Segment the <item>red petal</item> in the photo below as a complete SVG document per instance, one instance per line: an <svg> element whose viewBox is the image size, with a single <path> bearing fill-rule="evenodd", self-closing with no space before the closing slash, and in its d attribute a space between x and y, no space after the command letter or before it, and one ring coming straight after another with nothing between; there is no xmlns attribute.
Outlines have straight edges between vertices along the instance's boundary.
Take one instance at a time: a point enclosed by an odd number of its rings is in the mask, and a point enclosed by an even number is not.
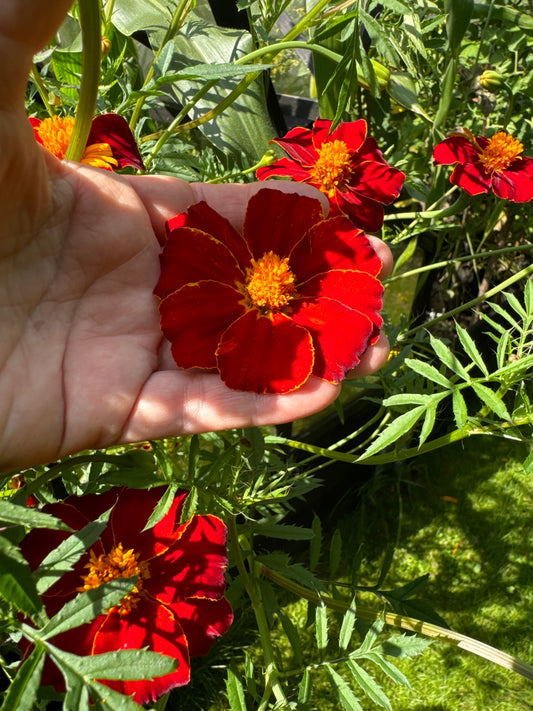
<svg viewBox="0 0 533 711"><path fill-rule="evenodd" d="M101 683L129 696L133 696L133 700L142 705L155 700L172 689L187 684L190 679L190 666L187 640L179 621L169 609L141 596L136 607L124 615L111 611L95 636L92 653L96 654L125 649L141 649L145 647L152 651L175 658L179 663L177 670L170 674L150 680L130 681L111 681L101 680Z"/></svg>
<svg viewBox="0 0 533 711"><path fill-rule="evenodd" d="M227 285L212 281L203 281L198 283L185 286L171 294L162 301L159 308L161 317L161 330L172 345L172 355L177 365L182 368L216 368L215 352L222 334L226 328L243 314L246 308L240 303L244 297L233 288Z"/></svg>
<svg viewBox="0 0 533 711"><path fill-rule="evenodd" d="M43 145L42 139L40 137L38 129L42 121L41 119L30 117L29 120L33 128L36 141L42 145Z"/></svg>
<svg viewBox="0 0 533 711"><path fill-rule="evenodd" d="M378 232L381 228L383 224L384 210L378 202L361 195L350 189L346 191L341 191L337 190L330 202L334 208L330 213L346 215L356 227L369 232Z"/></svg>
<svg viewBox="0 0 533 711"><path fill-rule="evenodd" d="M319 298L312 301L295 300L293 318L295 322L305 327L312 336L315 350L315 362L312 375L333 383L339 383L350 369L359 363L359 357L366 349L374 330L372 322L368 317L333 300L325 298Z"/></svg>
<svg viewBox="0 0 533 711"><path fill-rule="evenodd" d="M190 656L203 656L208 653L218 637L226 633L233 621L233 612L226 598L215 601L198 599L191 601L182 601L177 605L171 606L178 618L187 638Z"/></svg>
<svg viewBox="0 0 533 711"><path fill-rule="evenodd" d="M164 552L176 542L186 528L186 524L180 525L181 508L188 492L182 490L178 491L167 514L154 527L144 530L149 518L165 491L167 487L155 487L149 490L122 488L118 501L111 514L110 521L110 527L113 537L113 546L121 542L125 550L133 549L141 561L145 561ZM135 510L135 516L131 515Z"/></svg>
<svg viewBox="0 0 533 711"><path fill-rule="evenodd" d="M477 161L479 157L478 152L475 147L466 137L460 136L451 136L435 146L433 153L433 158L436 164L451 164L456 163L465 164Z"/></svg>
<svg viewBox="0 0 533 711"><path fill-rule="evenodd" d="M374 138L368 135L358 152L358 155L361 161L370 160L374 161L388 165Z"/></svg>
<svg viewBox="0 0 533 711"><path fill-rule="evenodd" d="M224 244L205 232L186 227L171 230L160 257L161 271L159 280L153 292L162 299L179 289L186 284L203 280L214 280L230 285L240 282L244 282L245 277L234 257Z"/></svg>
<svg viewBox="0 0 533 711"><path fill-rule="evenodd" d="M277 144L293 159L304 166L311 166L316 162L318 155L316 150L312 132L308 129L297 127L288 132L283 138L278 138L273 141Z"/></svg>
<svg viewBox="0 0 533 711"><path fill-rule="evenodd" d="M314 356L311 337L307 331L294 323L282 314L276 314L271 318L263 316L252 309L230 326L223 335L217 353L217 359L220 375L225 384L232 389L262 393L281 393L295 390L306 382L312 372Z"/></svg>
<svg viewBox="0 0 533 711"><path fill-rule="evenodd" d="M456 165L450 177L451 183L460 187L470 194L473 195L489 192L491 188L492 184L491 178L485 171L481 163L476 164Z"/></svg>
<svg viewBox="0 0 533 711"><path fill-rule="evenodd" d="M382 308L382 297L384 289L380 281L367 273L356 271L346 271L334 270L324 274L318 275L299 287L298 292L302 298L325 297L335 300L351 309L358 311L368 317L379 330L383 324L383 320L379 313Z"/></svg>
<svg viewBox="0 0 533 711"><path fill-rule="evenodd" d="M345 143L350 153L354 153L360 150L364 143L367 135L367 125L365 119L358 119L357 121L351 122L342 122L328 137L327 133L330 129L331 121L317 120L315 123L315 141L320 139L320 142L339 140Z"/></svg>
<svg viewBox="0 0 533 711"><path fill-rule="evenodd" d="M528 202L533 199L533 160L529 158L525 157L520 160L514 161L509 168L493 175L492 182L493 191L498 197L515 202Z"/></svg>
<svg viewBox="0 0 533 711"><path fill-rule="evenodd" d="M280 176L283 177L288 177L297 182L309 182L310 178L309 171L301 166L301 164L289 158L282 158L270 166L259 168L256 172L256 176L258 180L266 180L272 177Z"/></svg>
<svg viewBox="0 0 533 711"><path fill-rule="evenodd" d="M242 237L234 228L230 222L210 207L204 200L188 207L187 212L179 214L167 222L167 233L182 227L187 227L207 233L223 243L235 258L241 267L245 268L250 263L250 253Z"/></svg>
<svg viewBox="0 0 533 711"><path fill-rule="evenodd" d="M286 193L275 189L263 188L252 196L248 204L243 227L243 235L254 258L258 259L271 250L280 257L288 256L294 246L308 231L316 222L324 218L322 203L317 199L294 193Z"/></svg>
<svg viewBox="0 0 533 711"><path fill-rule="evenodd" d="M319 222L310 230L309 235L297 244L290 256L290 265L296 275L299 284L314 276L328 271L332 269L349 269L367 272L375 276L379 273L382 267L382 262L375 252L364 232L354 227L353 223L344 216L341 215Z"/></svg>
<svg viewBox="0 0 533 711"><path fill-rule="evenodd" d="M98 143L107 143L112 149L113 156L118 162L118 167L122 168L126 166L131 166L139 170L146 170L140 154L134 137L130 129L128 124L122 116L114 113L108 113L97 116L93 119L87 142L87 145Z"/></svg>
<svg viewBox="0 0 533 711"><path fill-rule="evenodd" d="M389 204L398 197L403 186L405 175L400 171L386 164L373 161L361 161L355 168L350 179L348 188L355 191L360 196L364 196L382 204Z"/></svg>
<svg viewBox="0 0 533 711"><path fill-rule="evenodd" d="M223 597L226 587L225 573L228 563L226 547L226 527L218 517L207 515L197 515L192 518L183 534L169 549L166 554L150 562L150 578L145 581L145 587L148 592L162 602L169 604L185 598L204 598L215 600Z"/></svg>

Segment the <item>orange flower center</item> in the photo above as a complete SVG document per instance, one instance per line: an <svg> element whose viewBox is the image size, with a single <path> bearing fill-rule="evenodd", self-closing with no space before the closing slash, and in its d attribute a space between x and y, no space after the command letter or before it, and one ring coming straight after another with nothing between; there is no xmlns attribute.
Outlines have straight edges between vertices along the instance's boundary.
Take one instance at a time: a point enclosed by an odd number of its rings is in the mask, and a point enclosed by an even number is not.
<svg viewBox="0 0 533 711"><path fill-rule="evenodd" d="M87 574L82 577L83 585L76 590L82 592L99 587L102 583L106 583L119 578L127 578L137 575L137 581L131 592L122 598L119 613L124 614L136 606L143 586L143 579L148 577L148 564L138 561L138 555L131 549L125 551L121 542L107 554L96 555L94 550L90 550L90 560L84 567L89 569Z"/></svg>
<svg viewBox="0 0 533 711"><path fill-rule="evenodd" d="M62 118L54 115L53 117L44 119L40 124L37 130L44 147L56 157L61 160L64 160L74 127L74 119L70 118ZM109 169L118 166L118 163L113 156L111 148L108 143L97 143L86 146L80 162L97 167Z"/></svg>
<svg viewBox="0 0 533 711"><path fill-rule="evenodd" d="M347 146L343 141L335 140L323 143L319 151L319 155L317 160L310 172L312 181L317 184L322 192L326 193L329 197L333 197L338 186L344 184L349 180L352 171L350 159L350 153Z"/></svg>
<svg viewBox="0 0 533 711"><path fill-rule="evenodd" d="M520 141L504 131L497 133L491 138L486 146L480 153L480 160L488 172L498 172L506 169L518 158L523 151L523 146Z"/></svg>
<svg viewBox="0 0 533 711"><path fill-rule="evenodd" d="M270 250L258 260L252 259L252 265L247 271L246 291L254 306L265 312L269 312L280 309L288 304L295 291L295 278L288 264L288 258L281 258Z"/></svg>

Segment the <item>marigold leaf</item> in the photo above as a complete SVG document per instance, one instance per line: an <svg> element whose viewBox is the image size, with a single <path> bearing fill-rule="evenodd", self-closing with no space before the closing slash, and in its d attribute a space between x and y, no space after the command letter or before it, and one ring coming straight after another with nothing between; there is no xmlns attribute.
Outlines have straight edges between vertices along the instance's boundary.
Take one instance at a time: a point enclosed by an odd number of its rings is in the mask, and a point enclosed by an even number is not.
<svg viewBox="0 0 533 711"><path fill-rule="evenodd" d="M392 707L388 698L379 685L368 672L357 664L353 659L348 659L347 665L355 681L366 695L375 703L380 706L387 709L388 711L392 711Z"/></svg>
<svg viewBox="0 0 533 711"><path fill-rule="evenodd" d="M42 613L42 603L37 592L28 563L21 554L18 548L11 543L4 537L0 536L0 596L16 609L34 619Z"/></svg>
<svg viewBox="0 0 533 711"><path fill-rule="evenodd" d="M322 602L316 606L315 615L315 636L318 650L322 651L325 650L328 644L328 631L327 608Z"/></svg>
<svg viewBox="0 0 533 711"><path fill-rule="evenodd" d="M246 704L244 690L242 683L230 667L227 671L226 690L231 711L246 711Z"/></svg>
<svg viewBox="0 0 533 711"><path fill-rule="evenodd" d="M425 413L426 408L423 404L401 415L391 422L389 425L365 451L359 459L364 459L374 454L387 447L409 432L414 427L417 422Z"/></svg>
<svg viewBox="0 0 533 711"><path fill-rule="evenodd" d="M377 652L372 651L372 652L367 653L366 658L376 664L391 679L395 682L401 684L407 688L411 688L408 678L393 664L387 659L382 656Z"/></svg>
<svg viewBox="0 0 533 711"><path fill-rule="evenodd" d="M40 528L69 531L72 529L69 526L59 519L49 514L36 509L14 504L7 501L0 501L0 521L14 525L20 525L26 528Z"/></svg>
<svg viewBox="0 0 533 711"><path fill-rule="evenodd" d="M446 365L450 370L467 382L471 381L471 377L453 352L439 339L430 334L430 342L433 349L440 361Z"/></svg>
<svg viewBox="0 0 533 711"><path fill-rule="evenodd" d="M192 519L192 517L196 514L198 503L199 494L198 493L198 489L196 486L192 486L183 503L182 511L180 517L180 524L184 524Z"/></svg>
<svg viewBox="0 0 533 711"><path fill-rule="evenodd" d="M472 388L480 399L487 407L501 418L510 421L511 417L504 403L492 389L480 383L472 383Z"/></svg>
<svg viewBox="0 0 533 711"><path fill-rule="evenodd" d="M279 610L276 612L281 623L286 636L294 653L295 661L296 665L303 665L303 652L300 637L297 628L289 618Z"/></svg>
<svg viewBox="0 0 533 711"><path fill-rule="evenodd" d="M381 616L373 622L368 629L364 639L359 648L350 654L350 656L355 658L364 656L374 645L377 639L383 630L385 622L383 616Z"/></svg>
<svg viewBox="0 0 533 711"><path fill-rule="evenodd" d="M313 518L311 529L314 534L310 540L310 560L309 567L312 572L318 564L320 557L322 542L322 525L319 517L315 514Z"/></svg>
<svg viewBox="0 0 533 711"><path fill-rule="evenodd" d="M356 619L356 597L354 596L351 601L349 609L346 612L343 617L338 641L339 649L344 652L348 649L355 625Z"/></svg>
<svg viewBox="0 0 533 711"><path fill-rule="evenodd" d="M287 540L311 540L313 537L313 533L311 529L297 526L271 523L265 522L256 522L253 527L256 535L261 535L266 537Z"/></svg>
<svg viewBox="0 0 533 711"><path fill-rule="evenodd" d="M166 489L157 503L149 517L143 531L149 530L162 520L169 511L174 500L178 485L172 482Z"/></svg>
<svg viewBox="0 0 533 711"><path fill-rule="evenodd" d="M339 529L335 529L330 541L329 570L331 578L334 577L340 564L342 553L342 537Z"/></svg>
<svg viewBox="0 0 533 711"><path fill-rule="evenodd" d="M424 652L432 644L433 640L421 636L409 634L396 634L391 636L381 644L374 648L372 652L380 653L397 658L414 657Z"/></svg>
<svg viewBox="0 0 533 711"><path fill-rule="evenodd" d="M49 653L60 666L75 668L78 674L85 679L130 680L151 679L173 673L178 667L178 659L145 649L121 649L116 651L82 657L61 650L50 644Z"/></svg>
<svg viewBox="0 0 533 711"><path fill-rule="evenodd" d="M419 437L419 447L422 447L427 438L431 433L433 429L435 423L437 408L437 402L430 404L427 409L425 415L424 420L421 431Z"/></svg>
<svg viewBox="0 0 533 711"><path fill-rule="evenodd" d="M357 698L345 680L332 668L330 664L326 664L325 666L328 673L330 683L342 707L346 711L363 711L363 710Z"/></svg>
<svg viewBox="0 0 533 711"><path fill-rule="evenodd" d="M452 406L455 422L458 429L461 430L466 426L468 415L467 408L465 400L460 390L457 389L452 392Z"/></svg>
<svg viewBox="0 0 533 711"><path fill-rule="evenodd" d="M456 323L456 328L457 334L465 351L469 356L474 364L478 367L485 376L488 377L489 373L486 365L474 341L467 331L467 330Z"/></svg>
<svg viewBox="0 0 533 711"><path fill-rule="evenodd" d="M21 665L7 691L0 711L31 711L34 707L34 703L40 683L43 668L45 660L45 650L43 646L37 645Z"/></svg>
<svg viewBox="0 0 533 711"><path fill-rule="evenodd" d="M311 699L312 691L312 683L310 674L308 669L305 667L302 678L298 687L298 703L304 706L309 703Z"/></svg>
<svg viewBox="0 0 533 711"><path fill-rule="evenodd" d="M450 380L441 373L433 366L422 361L406 357L405 364L417 373L440 385L445 388L452 389L453 385Z"/></svg>

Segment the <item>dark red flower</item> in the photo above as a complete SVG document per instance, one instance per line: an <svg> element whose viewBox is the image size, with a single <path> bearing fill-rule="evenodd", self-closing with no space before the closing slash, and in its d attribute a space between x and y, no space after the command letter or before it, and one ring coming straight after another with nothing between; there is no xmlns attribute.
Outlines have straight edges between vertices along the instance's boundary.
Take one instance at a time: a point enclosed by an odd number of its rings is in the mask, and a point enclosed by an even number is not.
<svg viewBox="0 0 533 711"><path fill-rule="evenodd" d="M113 113L107 113L98 116L93 119L87 142L80 162L109 170L119 169L129 165L141 171L145 168L132 133L126 121L120 115ZM74 119L54 116L46 119L29 118L37 141L60 160L64 159L74 126Z"/></svg>
<svg viewBox="0 0 533 711"><path fill-rule="evenodd" d="M298 389L312 375L337 384L359 361L359 357L377 337L382 321L380 316L383 288L377 277L382 265L364 233L342 215L325 219L320 200L264 187L249 200L241 235L225 219L202 201L168 222L168 237L161 256L161 275L154 292L160 299L161 329L170 343L175 363L182 368L217 369L228 388L259 393L282 393Z"/></svg>
<svg viewBox="0 0 533 711"><path fill-rule="evenodd" d="M370 232L376 232L382 227L384 213L382 205L390 204L400 193L405 178L404 174L387 163L373 138L367 135L367 124L363 119L342 123L330 133L332 121L318 118L311 130L298 127L291 130L282 138L273 139L288 155L269 166L258 169L256 175L260 181L275 176L288 177L296 181L310 184L318 188L328 196L331 208L330 215L345 214L357 227Z"/></svg>
<svg viewBox="0 0 533 711"><path fill-rule="evenodd" d="M496 196L515 202L527 202L533 199L533 159L522 155L524 146L511 135L501 130L489 139L483 136L475 137L466 128L460 133L455 133L437 145L434 150L433 157L436 164L455 165L450 179L452 184L459 186L472 195L493 191Z"/></svg>
<svg viewBox="0 0 533 711"><path fill-rule="evenodd" d="M162 486L151 490L114 489L104 494L69 497L62 503L47 505L42 509L63 520L74 530L80 529L113 506L108 525L100 539L80 560L77 564L49 589L43 598L48 614L53 615L80 591L96 588L104 582L137 574L138 578L134 589L123 598L120 606L111 609L88 624L56 636L53 643L62 649L84 656L124 649L147 649L176 658L180 664L174 673L151 680L102 682L142 704L154 700L171 689L188 683L190 679L190 656L206 655L216 638L227 631L233 620L231 608L224 596L227 561L225 524L213 515L197 515L180 525L180 515L187 491L179 490L169 511L153 528L143 530L163 491ZM20 545L32 569L36 569L47 554L69 534L50 530L29 533ZM41 684L52 685L59 691L64 690L64 681L56 667L47 660Z"/></svg>

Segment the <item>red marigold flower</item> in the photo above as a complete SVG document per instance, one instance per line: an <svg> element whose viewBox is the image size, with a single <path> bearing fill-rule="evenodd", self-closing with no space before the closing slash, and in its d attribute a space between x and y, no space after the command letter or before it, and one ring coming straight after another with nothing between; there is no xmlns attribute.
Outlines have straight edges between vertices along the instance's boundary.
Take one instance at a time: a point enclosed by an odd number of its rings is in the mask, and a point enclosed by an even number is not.
<svg viewBox="0 0 533 711"><path fill-rule="evenodd" d="M98 116L93 119L87 142L80 162L108 170L114 170L129 166L141 170L145 168L132 133L126 121L120 115L113 113L107 113ZM37 141L60 160L64 160L74 126L74 118L53 117L44 119L30 118Z"/></svg>
<svg viewBox="0 0 533 711"><path fill-rule="evenodd" d="M161 274L154 292L160 299L161 329L170 343L175 363L182 368L217 369L222 380L232 389L262 393L284 393L300 388L311 375L337 384L359 361L359 357L377 338L381 326L382 286L377 276L383 266L364 233L342 214L325 220L320 200L266 188L258 191L249 201L241 234L225 219L202 201L167 223L168 237L161 255Z"/></svg>
<svg viewBox="0 0 533 711"><path fill-rule="evenodd" d="M138 575L137 581L132 591L123 598L120 605L99 616L90 623L58 635L53 643L66 651L86 656L123 649L149 649L179 660L177 671L151 680L125 681L102 680L103 684L132 697L140 705L154 700L171 689L188 683L190 679L190 657L206 655L216 638L228 631L233 619L231 607L224 597L227 561L225 524L213 515L197 515L180 525L180 515L187 491L179 490L169 511L153 528L143 530L162 493L163 487L149 490L113 489L101 495L71 496L62 503L46 505L43 510L63 520L74 530L79 530L113 506L108 525L98 542L79 560L77 564L49 589L43 598L48 615L53 615L78 592L99 587L104 582ZM20 545L32 569L36 569L47 554L68 536L63 531L31 531ZM66 685L58 669L47 659L41 684L54 686L61 693Z"/></svg>
<svg viewBox="0 0 533 711"><path fill-rule="evenodd" d="M455 165L450 179L452 184L459 186L471 195L475 195L492 191L496 196L515 202L527 202L533 199L533 159L522 155L524 149L520 141L504 131L500 131L489 139L483 136L475 137L468 129L463 129L461 133L455 133L437 145L434 150L433 157L436 164Z"/></svg>
<svg viewBox="0 0 533 711"><path fill-rule="evenodd" d="M276 138L272 142L276 143L289 155L268 166L259 168L255 174L260 181L275 176L288 177L295 181L312 184L328 196L331 208L330 215L345 214L357 227L370 232L376 232L382 227L384 212L382 206L389 204L399 196L406 175L387 163L373 138L367 135L367 125L364 119L342 123L330 133L332 121L318 118L311 130L298 127L291 130L282 138Z"/></svg>

